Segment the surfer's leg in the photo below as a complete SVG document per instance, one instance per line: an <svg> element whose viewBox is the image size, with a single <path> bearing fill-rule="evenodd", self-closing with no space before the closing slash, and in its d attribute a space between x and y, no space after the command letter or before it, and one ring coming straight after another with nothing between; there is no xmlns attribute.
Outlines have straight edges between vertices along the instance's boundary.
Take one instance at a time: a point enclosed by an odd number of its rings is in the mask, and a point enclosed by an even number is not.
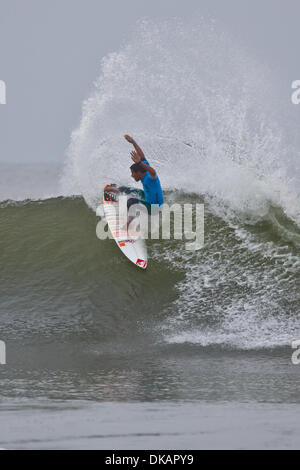
<svg viewBox="0 0 300 470"><path fill-rule="evenodd" d="M128 187L124 186L122 186L118 188L120 193L129 194L131 193L132 189Z"/></svg>
<svg viewBox="0 0 300 470"><path fill-rule="evenodd" d="M136 205L134 204L138 204L142 201L140 199L136 198L129 198L127 201L127 207L128 211L130 210L131 206Z"/></svg>
<svg viewBox="0 0 300 470"><path fill-rule="evenodd" d="M127 206L128 212L131 206L136 204L140 204L144 205L147 209L148 213L151 214L151 204L150 204L144 200L143 200L136 198L129 198L127 202Z"/></svg>
<svg viewBox="0 0 300 470"><path fill-rule="evenodd" d="M132 192L136 193L141 200L145 200L145 195L144 191L139 189L136 189Z"/></svg>
<svg viewBox="0 0 300 470"><path fill-rule="evenodd" d="M132 206L139 203L141 201L137 198L129 198L127 201L127 207L128 213L131 207ZM130 224L135 218L135 216L128 216L126 227L126 229L127 231Z"/></svg>
<svg viewBox="0 0 300 470"><path fill-rule="evenodd" d="M140 200L141 205L142 204L147 208L148 214L151 214L151 204L147 202L144 200Z"/></svg>
<svg viewBox="0 0 300 470"><path fill-rule="evenodd" d="M139 189L127 187L126 186L122 186L118 188L120 193L128 194L126 195L132 194L137 196L141 199L145 199L145 195L144 191Z"/></svg>
<svg viewBox="0 0 300 470"><path fill-rule="evenodd" d="M148 214L151 214L151 204L150 204L143 200L136 198L129 198L127 202L127 208L129 213L129 211L131 206L135 205L136 204L143 205L147 208ZM127 225L127 229L132 221L137 217L135 216L129 216L128 218Z"/></svg>

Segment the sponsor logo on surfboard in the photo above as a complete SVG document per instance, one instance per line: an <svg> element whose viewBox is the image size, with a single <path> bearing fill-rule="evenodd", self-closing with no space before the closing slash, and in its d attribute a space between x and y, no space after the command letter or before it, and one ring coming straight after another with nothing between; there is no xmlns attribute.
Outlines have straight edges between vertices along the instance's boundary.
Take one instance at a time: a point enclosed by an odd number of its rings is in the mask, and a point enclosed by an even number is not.
<svg viewBox="0 0 300 470"><path fill-rule="evenodd" d="M140 267L145 269L147 266L147 261L140 259L138 259L136 263L137 266L141 266Z"/></svg>
<svg viewBox="0 0 300 470"><path fill-rule="evenodd" d="M123 240L118 242L120 246L124 246L128 243L135 243L136 241L137 240L129 239L127 240Z"/></svg>

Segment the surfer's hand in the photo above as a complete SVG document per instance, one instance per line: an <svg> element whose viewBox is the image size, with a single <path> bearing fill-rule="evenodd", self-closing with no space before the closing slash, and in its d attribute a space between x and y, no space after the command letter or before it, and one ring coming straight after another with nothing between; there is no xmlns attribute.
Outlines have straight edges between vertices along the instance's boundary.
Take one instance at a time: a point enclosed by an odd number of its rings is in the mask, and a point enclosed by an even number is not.
<svg viewBox="0 0 300 470"><path fill-rule="evenodd" d="M134 139L128 135L126 135L124 136L126 140L130 143L133 143Z"/></svg>
<svg viewBox="0 0 300 470"><path fill-rule="evenodd" d="M131 153L132 159L135 163L139 163L141 162L141 158L136 151L132 151Z"/></svg>

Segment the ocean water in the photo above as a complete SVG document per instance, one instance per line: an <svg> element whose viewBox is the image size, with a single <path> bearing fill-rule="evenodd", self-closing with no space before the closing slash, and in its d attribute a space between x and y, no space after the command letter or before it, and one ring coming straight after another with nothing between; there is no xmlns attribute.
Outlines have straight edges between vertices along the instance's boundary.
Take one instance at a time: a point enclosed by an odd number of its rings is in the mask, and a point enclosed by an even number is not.
<svg viewBox="0 0 300 470"><path fill-rule="evenodd" d="M84 104L80 126L73 132L64 165L1 165L0 242L1 263L0 338L7 346L7 365L0 366L1 388L0 447L11 448L299 448L300 367L292 364L292 342L300 339L300 236L299 153L287 136L281 108L277 108L267 81L269 71L252 59L213 23L202 21L187 26L175 20L159 24L143 22L127 45L105 58L94 91ZM104 182L129 183L129 146L121 136L126 133L132 133L159 174L168 203L205 203L205 246L197 252L188 252L179 240L148 240L149 267L144 273L128 262L111 240L100 241L96 236L97 208Z"/></svg>

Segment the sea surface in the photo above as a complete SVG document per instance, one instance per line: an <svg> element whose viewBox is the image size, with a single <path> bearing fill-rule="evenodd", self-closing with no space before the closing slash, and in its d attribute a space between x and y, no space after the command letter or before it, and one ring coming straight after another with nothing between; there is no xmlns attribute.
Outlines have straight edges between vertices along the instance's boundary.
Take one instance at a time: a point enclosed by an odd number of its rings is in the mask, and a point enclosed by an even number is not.
<svg viewBox="0 0 300 470"><path fill-rule="evenodd" d="M101 449L300 448L300 366L292 363L292 342L300 339L300 237L299 152L286 137L282 114L264 89L265 70L214 25L200 23L190 27L175 21L160 24L142 23L132 41L103 60L101 73L93 92L83 105L81 122L72 135L64 163L1 164L0 213L0 340L6 343L6 365L0 365L0 447L7 449L97 448ZM113 240L99 240L96 235L97 213L104 183L130 184L130 146L121 136L132 133L159 174L168 204L205 204L205 245L198 251L187 251L183 240L147 240L149 265L146 271L139 270L124 257Z"/></svg>

